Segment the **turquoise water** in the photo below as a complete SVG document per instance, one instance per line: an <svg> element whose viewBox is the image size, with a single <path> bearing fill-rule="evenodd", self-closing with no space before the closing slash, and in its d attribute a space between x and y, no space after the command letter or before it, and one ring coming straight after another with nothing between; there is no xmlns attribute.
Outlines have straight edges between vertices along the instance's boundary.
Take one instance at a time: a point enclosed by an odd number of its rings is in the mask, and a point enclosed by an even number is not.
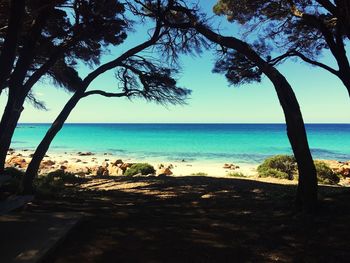
<svg viewBox="0 0 350 263"><path fill-rule="evenodd" d="M51 145L50 152L66 152L89 151L97 153L111 153L116 156L140 159L154 159L159 158L163 160L176 161L176 160L226 162L249 163L257 163L269 156L277 154L290 154L291 150L285 130L285 125L281 124L66 124ZM325 159L350 160L350 124L308 124L307 129L310 145L314 158ZM49 128L49 124L20 124L15 133L11 147L17 149L34 149Z"/></svg>

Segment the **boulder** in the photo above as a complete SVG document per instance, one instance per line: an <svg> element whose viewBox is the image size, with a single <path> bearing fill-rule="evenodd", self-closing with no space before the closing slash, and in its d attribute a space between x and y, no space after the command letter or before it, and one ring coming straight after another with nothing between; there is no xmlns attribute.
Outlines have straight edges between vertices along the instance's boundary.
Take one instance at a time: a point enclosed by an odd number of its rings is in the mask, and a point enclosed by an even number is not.
<svg viewBox="0 0 350 263"><path fill-rule="evenodd" d="M131 167L133 164L131 163L124 163L120 165L120 167L123 171L124 172L125 172L127 168Z"/></svg>
<svg viewBox="0 0 350 263"><path fill-rule="evenodd" d="M77 155L80 156L88 156L95 155L91 152L78 152Z"/></svg>
<svg viewBox="0 0 350 263"><path fill-rule="evenodd" d="M25 159L20 157L21 156L15 156L11 158L7 161L7 163L8 165L21 168L25 168L27 165L27 163Z"/></svg>
<svg viewBox="0 0 350 263"><path fill-rule="evenodd" d="M107 176L109 175L109 171L108 171L107 167L99 166L96 172L96 175L99 176Z"/></svg>
<svg viewBox="0 0 350 263"><path fill-rule="evenodd" d="M337 172L344 177L350 177L350 165L344 165L340 167Z"/></svg>
<svg viewBox="0 0 350 263"><path fill-rule="evenodd" d="M123 161L120 159L117 160L112 163L112 164L116 166L118 166L119 164L119 166L123 164Z"/></svg>
<svg viewBox="0 0 350 263"><path fill-rule="evenodd" d="M239 168L240 167L233 164L231 164L225 163L223 167L225 169L227 169L234 170Z"/></svg>
<svg viewBox="0 0 350 263"><path fill-rule="evenodd" d="M109 175L111 175L118 176L123 175L123 170L119 167L115 165L111 165L106 169L108 169Z"/></svg>
<svg viewBox="0 0 350 263"><path fill-rule="evenodd" d="M54 161L50 160L45 160L47 161L43 161L42 164L44 166L52 166L56 164Z"/></svg>
<svg viewBox="0 0 350 263"><path fill-rule="evenodd" d="M161 168L157 171L157 175L160 176L168 176L173 174L169 168Z"/></svg>

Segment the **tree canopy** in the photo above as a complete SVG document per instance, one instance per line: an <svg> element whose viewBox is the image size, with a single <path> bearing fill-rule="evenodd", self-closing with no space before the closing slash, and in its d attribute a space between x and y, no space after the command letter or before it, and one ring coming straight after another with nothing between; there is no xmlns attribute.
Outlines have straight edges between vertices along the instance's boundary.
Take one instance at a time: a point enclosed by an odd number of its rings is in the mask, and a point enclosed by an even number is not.
<svg viewBox="0 0 350 263"><path fill-rule="evenodd" d="M279 63L289 57L297 57L305 62L322 68L337 76L343 83L347 89L350 96L350 66L345 47L350 38L350 3L346 0L335 1L323 0L273 0L269 1L251 0L238 1L236 0L219 0L213 9L216 14L221 15L226 15L229 21L243 25L245 29L244 36L248 38L251 36L263 40L265 48L270 54L266 58L273 64ZM337 62L337 68L322 62L321 55L324 50L329 50ZM271 54L275 56L273 60Z"/></svg>

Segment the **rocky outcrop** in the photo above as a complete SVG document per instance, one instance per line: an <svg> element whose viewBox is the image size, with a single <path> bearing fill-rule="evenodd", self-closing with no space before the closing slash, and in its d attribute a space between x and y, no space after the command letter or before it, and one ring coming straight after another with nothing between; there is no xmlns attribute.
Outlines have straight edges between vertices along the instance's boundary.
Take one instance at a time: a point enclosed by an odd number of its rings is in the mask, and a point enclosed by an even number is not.
<svg viewBox="0 0 350 263"><path fill-rule="evenodd" d="M25 159L21 156L17 156L19 155L15 156L14 156L8 159L7 164L7 166L9 166L23 169L27 167L28 163L27 163L26 159Z"/></svg>
<svg viewBox="0 0 350 263"><path fill-rule="evenodd" d="M158 175L156 176L168 176L173 174L169 167L165 167L158 169L156 174Z"/></svg>
<svg viewBox="0 0 350 263"><path fill-rule="evenodd" d="M80 156L90 156L95 155L91 152L78 152L77 155Z"/></svg>
<svg viewBox="0 0 350 263"><path fill-rule="evenodd" d="M225 169L233 170L241 168L239 166L232 164L225 163L223 167Z"/></svg>

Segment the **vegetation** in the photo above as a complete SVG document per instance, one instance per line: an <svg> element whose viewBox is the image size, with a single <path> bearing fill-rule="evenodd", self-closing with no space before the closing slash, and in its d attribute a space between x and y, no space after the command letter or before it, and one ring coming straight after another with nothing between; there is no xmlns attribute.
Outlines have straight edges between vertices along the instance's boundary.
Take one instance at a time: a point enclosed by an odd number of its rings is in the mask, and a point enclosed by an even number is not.
<svg viewBox="0 0 350 263"><path fill-rule="evenodd" d="M340 179L340 176L335 173L326 163L319 161L315 161L315 165L317 172L317 174L318 182L324 184L331 184L331 185L339 183Z"/></svg>
<svg viewBox="0 0 350 263"><path fill-rule="evenodd" d="M262 164L258 166L257 170L259 175L259 177L273 177L282 179L286 179L293 180L297 171L297 164L295 159L293 156L283 155L278 155L266 159Z"/></svg>
<svg viewBox="0 0 350 263"><path fill-rule="evenodd" d="M134 164L129 168L125 171L125 175L128 176L133 176L137 174L147 175L150 174L154 174L155 172L155 170L153 166L147 163L137 163L135 164Z"/></svg>
<svg viewBox="0 0 350 263"><path fill-rule="evenodd" d="M234 22L245 25L244 35L251 34L260 41L255 42L260 51L266 58L269 63L273 65L283 62L287 58L297 58L304 62L321 68L336 76L342 81L350 96L350 63L345 47L350 38L350 1L323 1L317 0L303 1L269 0L271 1L253 0L240 1L238 0L219 0L214 7L214 12L219 15L226 15L228 20ZM320 58L324 50L330 51L336 62L336 66L332 63L325 63ZM274 58L271 57L271 50L282 54ZM246 72L251 72L250 68L246 66ZM269 39L269 41L261 41L265 39Z"/></svg>
<svg viewBox="0 0 350 263"><path fill-rule="evenodd" d="M189 175L194 176L207 176L208 174L204 172L198 172L196 173L192 173Z"/></svg>
<svg viewBox="0 0 350 263"><path fill-rule="evenodd" d="M287 179L292 180L298 176L297 164L293 156L283 155L278 155L266 159L262 164L258 166L257 170L260 177L272 177L282 179ZM321 161L314 161L315 165L317 174L317 179L319 183L326 184L337 184L340 180L340 176L335 173L327 164Z"/></svg>
<svg viewBox="0 0 350 263"><path fill-rule="evenodd" d="M246 177L243 173L239 172L229 172L227 175L227 176L239 178L245 178Z"/></svg>
<svg viewBox="0 0 350 263"><path fill-rule="evenodd" d="M217 45L219 59L214 71L225 74L229 82L236 85L253 81L260 81L262 74L265 74L273 84L285 116L287 129L287 133L293 152L298 164L299 179L296 202L297 206L306 210L312 210L317 204L317 178L316 171L308 142L303 118L298 101L290 84L284 75L275 67L277 63L270 63L270 58L269 50L264 43L258 40L252 44L246 41L247 38L240 39L235 36L225 36L212 30L208 24L208 20L204 15L200 13L196 7L192 9L185 5L183 1L161 1L166 7L159 11L156 4L143 5L143 7L149 15L159 18L178 33L180 28L182 32L190 32L195 35L200 35L213 44ZM244 9L246 3L241 1L233 1ZM252 2L263 5L262 1ZM248 15L246 18L253 17Z"/></svg>

